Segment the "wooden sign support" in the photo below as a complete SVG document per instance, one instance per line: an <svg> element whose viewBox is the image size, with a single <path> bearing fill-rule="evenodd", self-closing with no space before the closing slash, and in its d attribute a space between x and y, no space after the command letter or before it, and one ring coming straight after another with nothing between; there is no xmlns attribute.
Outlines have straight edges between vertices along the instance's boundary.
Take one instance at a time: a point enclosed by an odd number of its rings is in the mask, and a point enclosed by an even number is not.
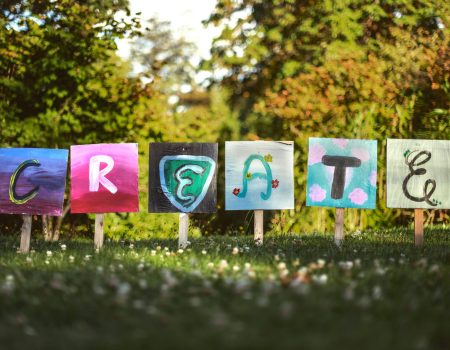
<svg viewBox="0 0 450 350"><path fill-rule="evenodd" d="M260 245L264 244L263 243L264 228L263 227L263 210L255 210L254 213L254 238L255 244Z"/></svg>
<svg viewBox="0 0 450 350"><path fill-rule="evenodd" d="M101 249L103 245L104 239L104 215L103 213L101 214L95 214L95 230L94 243L95 249Z"/></svg>
<svg viewBox="0 0 450 350"><path fill-rule="evenodd" d="M189 214L185 213L180 213L179 216L179 237L178 246L183 249L187 247L188 237L189 218Z"/></svg>
<svg viewBox="0 0 450 350"><path fill-rule="evenodd" d="M415 209L414 212L414 224L415 244L416 246L420 246L423 244L424 236L424 232L423 213L423 209Z"/></svg>
<svg viewBox="0 0 450 350"><path fill-rule="evenodd" d="M21 238L19 251L22 253L28 253L30 249L31 230L32 226L32 216L30 215L23 215L23 224L21 230Z"/></svg>
<svg viewBox="0 0 450 350"><path fill-rule="evenodd" d="M344 208L336 208L335 211L335 235L334 240L336 245L339 246L341 245L344 239Z"/></svg>

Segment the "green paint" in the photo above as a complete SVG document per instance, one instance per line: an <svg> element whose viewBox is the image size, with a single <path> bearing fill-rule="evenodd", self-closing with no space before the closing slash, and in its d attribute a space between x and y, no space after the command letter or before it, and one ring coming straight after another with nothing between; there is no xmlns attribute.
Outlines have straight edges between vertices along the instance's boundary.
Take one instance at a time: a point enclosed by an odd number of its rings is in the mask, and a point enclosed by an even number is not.
<svg viewBox="0 0 450 350"><path fill-rule="evenodd" d="M171 160L164 163L164 175L167 189L177 201L184 206L187 207L195 201L200 195L202 193L209 175L213 169L213 165L209 162L196 160Z"/></svg>

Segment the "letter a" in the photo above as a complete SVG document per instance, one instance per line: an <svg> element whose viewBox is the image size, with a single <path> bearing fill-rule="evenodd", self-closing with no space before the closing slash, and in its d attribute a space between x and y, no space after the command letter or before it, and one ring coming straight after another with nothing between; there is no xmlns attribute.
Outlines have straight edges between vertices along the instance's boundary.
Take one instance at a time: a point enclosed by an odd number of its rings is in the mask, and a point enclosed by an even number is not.
<svg viewBox="0 0 450 350"><path fill-rule="evenodd" d="M114 161L112 157L105 155L97 155L90 158L89 171L89 192L97 192L99 189L99 185L100 183L108 190L112 193L115 194L118 190L116 186L109 180L105 176L113 169L114 165ZM106 163L107 165L104 169L100 170L100 163Z"/></svg>

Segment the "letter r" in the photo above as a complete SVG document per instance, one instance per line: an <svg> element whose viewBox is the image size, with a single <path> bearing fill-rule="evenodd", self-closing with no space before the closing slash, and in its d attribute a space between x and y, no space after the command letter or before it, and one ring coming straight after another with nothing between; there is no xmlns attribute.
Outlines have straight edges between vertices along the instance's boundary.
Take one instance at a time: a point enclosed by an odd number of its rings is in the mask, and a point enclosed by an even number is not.
<svg viewBox="0 0 450 350"><path fill-rule="evenodd" d="M89 169L89 192L97 192L99 189L99 185L100 183L108 190L112 193L115 194L118 190L116 186L109 180L105 176L113 169L114 165L114 161L112 157L105 155L97 155L90 158ZM107 165L104 169L100 170L100 163L106 163Z"/></svg>

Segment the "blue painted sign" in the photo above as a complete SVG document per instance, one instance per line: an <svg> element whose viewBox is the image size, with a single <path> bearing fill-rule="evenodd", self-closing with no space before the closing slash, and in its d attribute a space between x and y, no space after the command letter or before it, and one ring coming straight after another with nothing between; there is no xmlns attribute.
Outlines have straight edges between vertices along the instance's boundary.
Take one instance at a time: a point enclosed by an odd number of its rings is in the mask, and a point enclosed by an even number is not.
<svg viewBox="0 0 450 350"><path fill-rule="evenodd" d="M225 192L226 210L289 209L294 209L293 166L293 142L251 141L244 142L225 142L226 187Z"/></svg>
<svg viewBox="0 0 450 350"><path fill-rule="evenodd" d="M307 189L306 205L311 206L316 206L350 208L361 208L374 209L376 205L377 154L377 140L310 138L309 143Z"/></svg>

